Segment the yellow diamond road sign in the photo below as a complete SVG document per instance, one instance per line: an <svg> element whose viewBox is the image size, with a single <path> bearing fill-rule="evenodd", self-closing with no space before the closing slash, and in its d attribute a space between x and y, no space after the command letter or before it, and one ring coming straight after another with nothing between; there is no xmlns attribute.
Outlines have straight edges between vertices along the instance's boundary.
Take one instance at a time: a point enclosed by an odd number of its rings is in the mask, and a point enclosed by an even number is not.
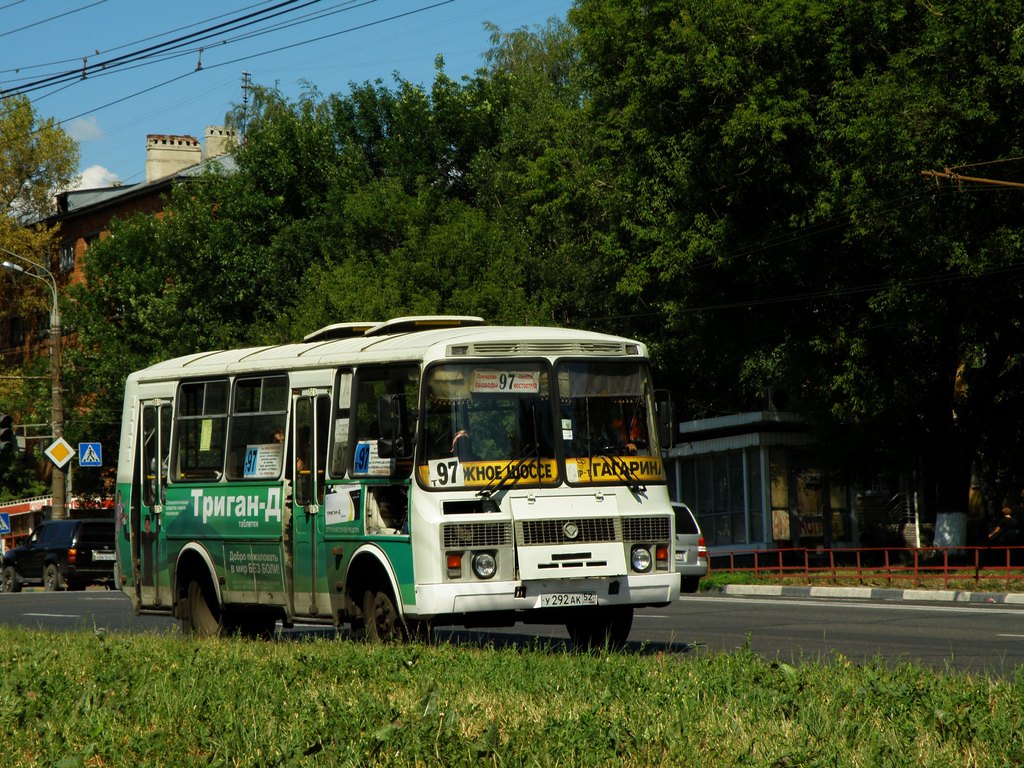
<svg viewBox="0 0 1024 768"><path fill-rule="evenodd" d="M63 468L66 463L74 456L74 451L72 447L63 437L58 437L44 452L58 468Z"/></svg>

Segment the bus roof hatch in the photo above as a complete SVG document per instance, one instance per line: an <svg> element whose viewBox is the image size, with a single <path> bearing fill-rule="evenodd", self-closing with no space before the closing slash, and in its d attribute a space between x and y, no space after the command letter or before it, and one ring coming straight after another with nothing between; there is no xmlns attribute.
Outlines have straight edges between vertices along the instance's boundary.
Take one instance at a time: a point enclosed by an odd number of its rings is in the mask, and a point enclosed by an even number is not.
<svg viewBox="0 0 1024 768"><path fill-rule="evenodd" d="M303 337L303 342L323 341L357 337L365 335L367 331L380 324L374 322L344 322L326 326L310 333Z"/></svg>
<svg viewBox="0 0 1024 768"><path fill-rule="evenodd" d="M478 326L483 325L483 318L475 316L451 316L437 315L435 316L411 316L395 318L376 325L365 333L366 336L379 336L439 329Z"/></svg>

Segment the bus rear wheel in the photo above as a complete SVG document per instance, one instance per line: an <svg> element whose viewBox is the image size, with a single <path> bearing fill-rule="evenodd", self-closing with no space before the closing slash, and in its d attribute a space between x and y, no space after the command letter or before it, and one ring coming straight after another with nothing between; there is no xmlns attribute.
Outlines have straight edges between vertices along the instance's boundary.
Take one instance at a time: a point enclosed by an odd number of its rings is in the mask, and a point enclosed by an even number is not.
<svg viewBox="0 0 1024 768"><path fill-rule="evenodd" d="M634 612L632 606L610 606L580 611L566 621L566 628L575 647L581 650L618 650L626 645L632 625Z"/></svg>
<svg viewBox="0 0 1024 768"><path fill-rule="evenodd" d="M186 635L197 637L213 637L222 634L224 628L222 612L208 583L204 580L193 579L189 583L187 593L185 614L182 620L183 630Z"/></svg>

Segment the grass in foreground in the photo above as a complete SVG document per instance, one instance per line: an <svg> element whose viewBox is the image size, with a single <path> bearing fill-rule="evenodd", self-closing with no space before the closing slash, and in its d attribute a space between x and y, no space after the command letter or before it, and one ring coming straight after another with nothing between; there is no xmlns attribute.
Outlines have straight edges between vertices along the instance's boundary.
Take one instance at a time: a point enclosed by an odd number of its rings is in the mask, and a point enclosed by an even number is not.
<svg viewBox="0 0 1024 768"><path fill-rule="evenodd" d="M0 630L0 765L104 768L108 766L683 766L1015 766L1024 764L1024 682L935 673L911 665L853 664L838 655L829 664L787 665L744 651L725 654L613 653L587 655L548 650L416 645L377 647L336 640L267 643L230 640L191 642L175 637L87 633L67 634L4 628Z"/></svg>

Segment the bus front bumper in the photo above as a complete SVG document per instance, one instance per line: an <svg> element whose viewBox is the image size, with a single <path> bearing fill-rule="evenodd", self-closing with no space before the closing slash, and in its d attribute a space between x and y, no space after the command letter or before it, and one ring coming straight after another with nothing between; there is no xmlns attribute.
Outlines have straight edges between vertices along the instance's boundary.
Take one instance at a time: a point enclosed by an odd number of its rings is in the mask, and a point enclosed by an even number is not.
<svg viewBox="0 0 1024 768"><path fill-rule="evenodd" d="M666 606L679 598L679 577L675 572L590 579L489 582L474 581L419 585L416 589L416 604L404 606L407 618L428 619L435 616L483 613L510 613L535 614L542 618L545 612L557 613L557 609L616 606ZM538 619L524 615L517 619L523 621Z"/></svg>

